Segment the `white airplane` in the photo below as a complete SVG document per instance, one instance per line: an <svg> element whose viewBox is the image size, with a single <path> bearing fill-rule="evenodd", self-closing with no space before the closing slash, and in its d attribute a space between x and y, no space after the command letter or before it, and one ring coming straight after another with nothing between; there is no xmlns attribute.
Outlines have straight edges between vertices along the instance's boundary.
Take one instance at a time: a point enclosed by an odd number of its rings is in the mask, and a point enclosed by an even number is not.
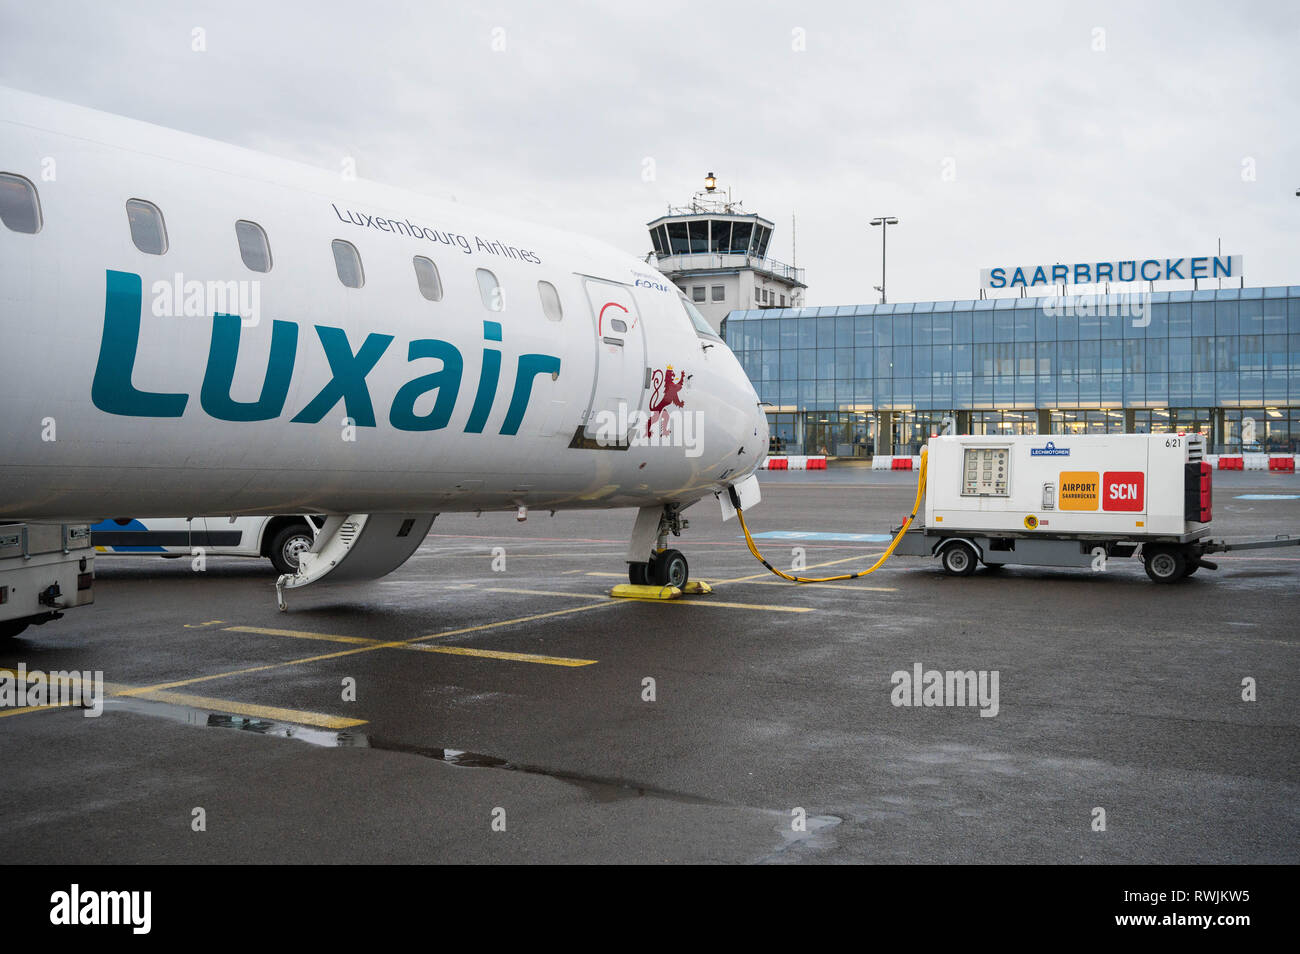
<svg viewBox="0 0 1300 954"><path fill-rule="evenodd" d="M311 513L331 515L288 585L372 578L398 568L415 550L440 512L638 507L627 558L632 583L684 584L689 564L666 540L686 526L681 510L712 493L728 503L757 503L756 470L769 445L765 413L739 362L674 285L645 263L602 243L35 95L0 89L0 519L65 521L136 517Z"/></svg>

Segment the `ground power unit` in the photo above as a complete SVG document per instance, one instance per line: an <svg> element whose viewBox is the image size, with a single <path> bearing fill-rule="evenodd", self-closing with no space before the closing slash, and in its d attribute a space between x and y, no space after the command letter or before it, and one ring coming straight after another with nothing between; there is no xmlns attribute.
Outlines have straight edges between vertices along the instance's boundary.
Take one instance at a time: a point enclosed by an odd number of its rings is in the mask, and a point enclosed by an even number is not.
<svg viewBox="0 0 1300 954"><path fill-rule="evenodd" d="M1300 544L1300 537L1230 543L1208 540L1212 515L1212 469L1205 459L1204 437L1198 434L1109 434L1070 436L943 436L929 439L923 525L910 527L896 551L902 554L937 556L948 573L967 576L981 564L993 569L1009 564L1103 568L1111 558L1141 558L1149 576L1158 582L1175 582L1203 568L1218 569L1204 556L1214 552Z"/></svg>

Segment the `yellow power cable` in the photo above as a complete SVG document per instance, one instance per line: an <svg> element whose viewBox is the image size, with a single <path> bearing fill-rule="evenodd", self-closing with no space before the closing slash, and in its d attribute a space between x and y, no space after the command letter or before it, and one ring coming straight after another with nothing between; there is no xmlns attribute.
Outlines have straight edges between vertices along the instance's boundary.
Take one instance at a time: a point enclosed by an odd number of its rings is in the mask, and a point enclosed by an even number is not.
<svg viewBox="0 0 1300 954"><path fill-rule="evenodd" d="M926 448L922 447L920 455L920 464L915 502L911 512L889 546L875 563L867 569L852 573L819 578L809 578L790 575L771 565L761 554L756 547L745 521L740 507L736 505L736 512L751 554L775 575L795 583L816 583L849 580L865 576L877 570L890 557L917 515L923 499L925 490L928 458Z"/></svg>

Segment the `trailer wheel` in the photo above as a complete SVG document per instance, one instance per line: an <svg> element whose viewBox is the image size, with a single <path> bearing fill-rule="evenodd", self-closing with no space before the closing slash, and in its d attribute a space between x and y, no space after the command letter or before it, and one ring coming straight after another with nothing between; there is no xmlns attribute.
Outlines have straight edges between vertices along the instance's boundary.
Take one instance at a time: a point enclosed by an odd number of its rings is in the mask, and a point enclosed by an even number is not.
<svg viewBox="0 0 1300 954"><path fill-rule="evenodd" d="M1154 581L1160 583L1173 583L1184 577L1187 573L1187 559L1182 551L1171 549L1157 549L1147 553L1144 559L1146 574Z"/></svg>
<svg viewBox="0 0 1300 954"><path fill-rule="evenodd" d="M958 541L945 548L940 557L941 563L945 571L951 575L960 576L967 576L973 573L978 563L978 557L973 547L967 543Z"/></svg>

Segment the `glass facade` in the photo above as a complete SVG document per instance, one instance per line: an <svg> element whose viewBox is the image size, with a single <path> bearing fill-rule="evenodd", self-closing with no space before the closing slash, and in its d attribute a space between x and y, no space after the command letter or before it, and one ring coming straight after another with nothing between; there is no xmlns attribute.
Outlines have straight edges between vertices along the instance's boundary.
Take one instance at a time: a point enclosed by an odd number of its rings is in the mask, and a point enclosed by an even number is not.
<svg viewBox="0 0 1300 954"><path fill-rule="evenodd" d="M1300 285L1122 295L917 302L735 311L726 318L725 337L771 411L773 442L792 452L866 456L914 448L950 418L962 433L1101 433L1109 431L1200 430L1216 449L1297 450L1300 443Z"/></svg>

